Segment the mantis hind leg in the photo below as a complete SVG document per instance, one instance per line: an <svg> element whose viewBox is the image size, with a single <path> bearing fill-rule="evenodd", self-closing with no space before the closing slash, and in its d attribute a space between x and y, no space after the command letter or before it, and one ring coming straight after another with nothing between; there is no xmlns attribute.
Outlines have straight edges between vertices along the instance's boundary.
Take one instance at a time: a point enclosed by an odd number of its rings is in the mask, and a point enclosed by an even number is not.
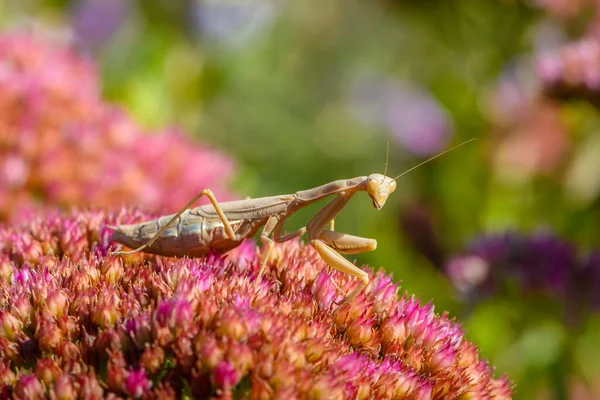
<svg viewBox="0 0 600 400"><path fill-rule="evenodd" d="M238 239L229 221L222 210L216 198L210 189L204 189L196 196L191 200L165 225L147 242L141 246L131 251L122 251L111 253L114 254L131 254L142 251L144 249L151 246L166 230L170 228L175 221L198 200L203 196L207 197L215 209L219 218L223 224L228 237L234 241Z"/></svg>

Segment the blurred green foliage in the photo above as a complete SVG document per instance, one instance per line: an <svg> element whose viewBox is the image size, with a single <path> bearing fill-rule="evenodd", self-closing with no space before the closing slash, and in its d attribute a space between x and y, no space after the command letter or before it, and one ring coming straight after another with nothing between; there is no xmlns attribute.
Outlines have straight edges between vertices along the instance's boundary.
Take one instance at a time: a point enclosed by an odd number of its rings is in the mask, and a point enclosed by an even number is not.
<svg viewBox="0 0 600 400"><path fill-rule="evenodd" d="M426 204L445 257L461 250L469 239L481 233L506 229L531 230L546 226L586 249L600 246L597 230L600 218L597 197L581 201L571 195L566 169L567 162L580 156L599 127L598 110L585 102L564 102L560 112L574 145L554 170L521 182L502 179L492 157L498 142L489 105L501 78L523 58L529 63L536 47L536 28L550 20L546 13L516 1L367 1L351 0L313 1L177 1L126 1L121 21L100 44L75 32L75 40L98 61L107 98L126 106L139 122L153 127L175 124L236 158L239 172L233 186L241 196L262 196L294 192L334 180L384 171L386 142L390 144L388 172L393 176L424 159L408 149L384 123L362 124L349 106L355 83L365 76L412 84L428 92L449 118L444 134L455 144L475 136L478 140L426 165L398 180L398 189L381 212L374 211L367 196L356 196L336 221L336 230L378 239L377 251L355 257L360 261L392 271L405 290L434 301L439 311L446 310L463 321L468 335L501 371L506 371L517 384L517 398L568 398L572 375L592 386L598 387L600 366L597 344L599 318L595 316L574 328L563 324L560 305L544 300L524 300L517 294L494 298L471 308L461 302L440 270L418 251L399 227L400 215L407 205ZM5 27L23 26L27 29L77 28L79 12L88 2L47 2L31 0L23 3L0 2L0 23ZM318 208L301 211L289 221L288 230L302 225Z"/></svg>

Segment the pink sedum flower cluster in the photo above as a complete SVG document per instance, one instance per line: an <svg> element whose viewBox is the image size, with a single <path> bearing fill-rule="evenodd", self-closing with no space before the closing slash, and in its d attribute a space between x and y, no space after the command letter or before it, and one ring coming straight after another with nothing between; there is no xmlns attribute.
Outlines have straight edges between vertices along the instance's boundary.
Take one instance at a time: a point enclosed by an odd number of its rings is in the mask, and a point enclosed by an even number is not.
<svg viewBox="0 0 600 400"><path fill-rule="evenodd" d="M572 18L576 16L584 10L594 5L594 0L531 0L530 3L548 12L549 13L562 18Z"/></svg>
<svg viewBox="0 0 600 400"><path fill-rule="evenodd" d="M538 57L536 64L537 73L548 92L554 95L564 97L577 97L586 99L596 105L600 105L600 42L596 34L566 45L556 50L544 53Z"/></svg>
<svg viewBox="0 0 600 400"><path fill-rule="evenodd" d="M229 198L225 183L234 168L231 160L209 148L193 141L176 131L148 132L136 124L120 109L103 101L95 69L90 61L59 45L47 42L35 36L22 34L6 34L0 37L0 220L16 220L42 205L60 206L87 205L102 207L119 207L125 204L134 204L147 209L177 209L205 187L210 187L220 200Z"/></svg>
<svg viewBox="0 0 600 400"><path fill-rule="evenodd" d="M111 214L95 211L52 214L18 227L0 227L0 397L72 399L114 398L171 399L184 397L226 399L243 397L253 399L506 399L511 397L511 385L505 377L495 379L492 367L479 357L476 346L468 342L458 324L411 297L398 297L398 288L386 274L366 269L372 280L363 293L332 316L331 311L343 297L331 279L347 293L355 287L356 281L338 272L328 273L326 266L313 249L296 241L275 246L264 277L257 283L258 259L253 243L246 242L225 256L215 255L199 259L176 259L140 254L112 257L109 225L139 222L153 217L130 209Z"/></svg>

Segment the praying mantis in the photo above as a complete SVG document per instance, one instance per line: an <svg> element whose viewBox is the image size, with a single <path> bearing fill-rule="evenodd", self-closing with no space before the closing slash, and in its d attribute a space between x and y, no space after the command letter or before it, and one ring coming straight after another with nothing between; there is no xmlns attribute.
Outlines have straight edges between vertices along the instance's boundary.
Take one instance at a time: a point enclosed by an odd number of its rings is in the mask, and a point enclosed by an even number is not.
<svg viewBox="0 0 600 400"><path fill-rule="evenodd" d="M329 266L343 273L351 275L359 280L359 285L335 308L334 313L357 296L369 283L368 274L346 259L341 254L351 255L376 250L377 240L334 231L334 220L353 196L360 191L366 191L377 211L383 208L388 198L396 189L396 179L431 161L475 139L470 139L424 161L393 178L387 176L387 157L385 174L375 173L371 175L333 181L324 185L290 194L219 203L210 189L204 189L190 201L177 213L142 223L109 227L114 230L111 240L129 247L134 250L114 252L113 254L132 254L140 251L169 257L202 257L214 251L224 253L240 245L243 240L254 236L261 228L260 241L267 248L260 256L260 267L256 282L260 281L271 252L276 243L281 243L306 234L309 243ZM333 200L314 215L305 226L289 233L282 233L287 218L299 210L329 196L334 196ZM195 202L203 196L207 197L211 204L191 208Z"/></svg>

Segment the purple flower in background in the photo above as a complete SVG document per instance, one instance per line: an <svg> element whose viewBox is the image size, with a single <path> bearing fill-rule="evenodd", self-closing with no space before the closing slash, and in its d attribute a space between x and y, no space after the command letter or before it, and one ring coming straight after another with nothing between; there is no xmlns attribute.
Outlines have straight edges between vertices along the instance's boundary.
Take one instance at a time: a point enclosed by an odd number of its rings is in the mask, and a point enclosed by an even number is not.
<svg viewBox="0 0 600 400"><path fill-rule="evenodd" d="M390 79L384 79L369 77L362 77L350 88L349 105L352 114L362 123L378 128L384 128L390 131L395 139L411 153L421 156L434 154L444 149L452 138L452 123L447 113L437 101L425 89Z"/></svg>
<svg viewBox="0 0 600 400"><path fill-rule="evenodd" d="M466 340L459 325L413 297L397 295L398 288L387 274L363 267L371 279L363 293L333 316L329 312L344 297L332 280L346 293L357 287L356 280L338 272L327 275L326 265L312 247L293 241L275 246L262 279L257 281L259 262L250 245L238 252L195 259L173 259L138 253L122 257L106 256L113 245L108 242L110 224L133 223L154 217L136 210L126 209L113 213L74 211L68 214L49 213L26 224L0 227L0 261L12 264L7 274L0 275L0 295L6 306L0 314L0 394L13 393L24 398L37 398L49 393L57 398L92 398L115 397L148 398L180 398L187 392L196 398L206 398L217 393L220 397L285 398L420 399L511 398L512 386L506 377L495 379L491 367L479 357L477 347ZM28 249L23 243L42 249L33 256L20 254ZM35 376L27 372L34 365Z"/></svg>
<svg viewBox="0 0 600 400"><path fill-rule="evenodd" d="M575 279L578 285L577 288L580 290L575 290L570 294L573 296L580 299L580 302L584 304L588 304L595 310L600 310L600 251L595 251L585 257L580 268L575 271Z"/></svg>
<svg viewBox="0 0 600 400"><path fill-rule="evenodd" d="M73 28L77 39L93 49L101 49L120 28L129 16L131 1L127 0L79 0L73 7L71 15Z"/></svg>
<svg viewBox="0 0 600 400"><path fill-rule="evenodd" d="M491 295L509 285L514 285L524 295L543 293L565 303L575 310L597 308L600 304L600 268L600 258L597 252L585 257L579 255L574 245L548 232L541 232L530 235L513 232L482 236L476 239L465 251L451 259L446 265L445 272L455 287L465 296L472 299Z"/></svg>
<svg viewBox="0 0 600 400"><path fill-rule="evenodd" d="M274 15L274 4L271 0L235 1L230 1L224 2L216 0L203 0L192 3L192 13L194 26L198 36L234 45L240 44L247 41L251 37L267 25L272 19Z"/></svg>

